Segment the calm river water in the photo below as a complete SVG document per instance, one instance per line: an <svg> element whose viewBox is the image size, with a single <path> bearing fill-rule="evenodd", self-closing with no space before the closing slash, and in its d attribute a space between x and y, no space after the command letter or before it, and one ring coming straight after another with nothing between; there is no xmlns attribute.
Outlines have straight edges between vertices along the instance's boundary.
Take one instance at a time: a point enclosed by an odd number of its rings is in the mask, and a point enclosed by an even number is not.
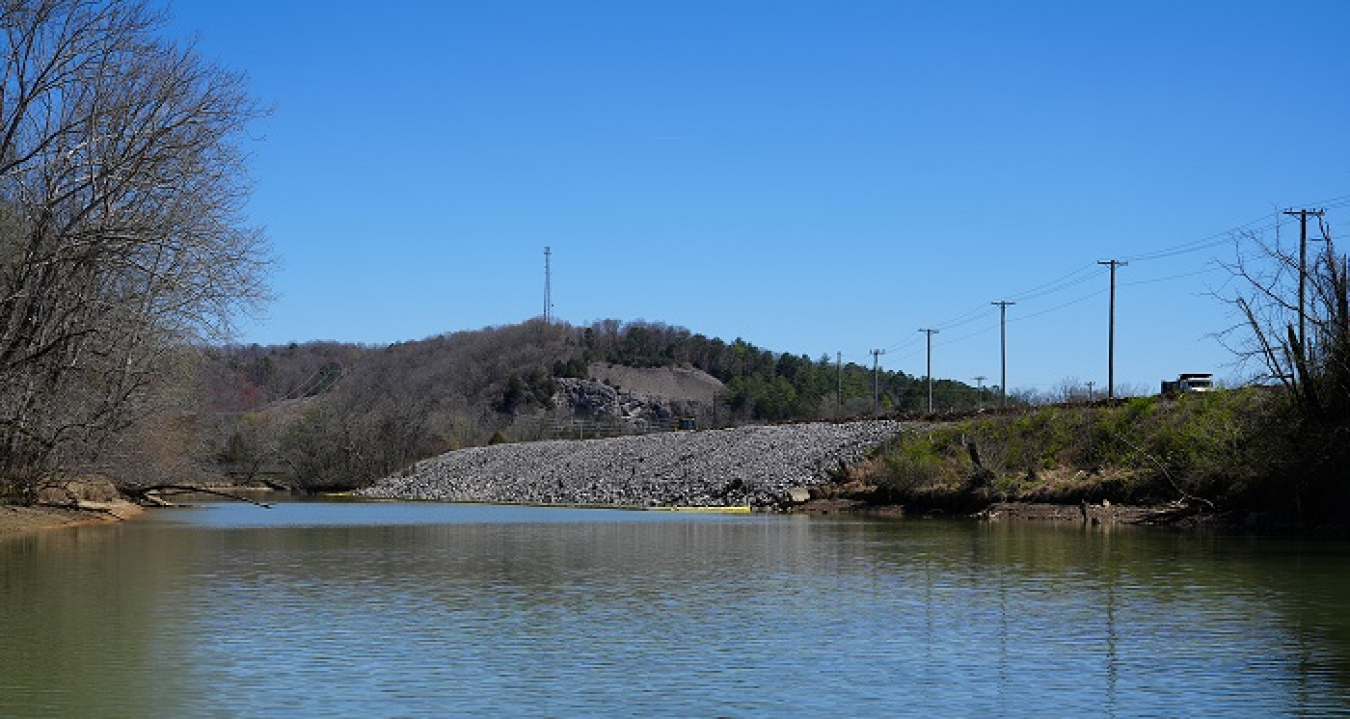
<svg viewBox="0 0 1350 719"><path fill-rule="evenodd" d="M269 511L238 503L160 512L133 522L0 538L0 716L611 716L620 715L1257 716L1350 714L1350 547L1344 544L1222 537L1164 531L948 521L705 515L438 504L288 503Z"/></svg>

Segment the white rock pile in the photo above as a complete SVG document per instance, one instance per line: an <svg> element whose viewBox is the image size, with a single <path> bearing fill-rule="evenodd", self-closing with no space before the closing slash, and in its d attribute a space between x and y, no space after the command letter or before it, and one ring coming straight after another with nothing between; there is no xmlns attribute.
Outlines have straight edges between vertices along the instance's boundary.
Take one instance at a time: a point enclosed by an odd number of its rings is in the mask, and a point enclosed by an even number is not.
<svg viewBox="0 0 1350 719"><path fill-rule="evenodd" d="M785 502L790 490L828 483L830 471L863 458L869 450L907 427L898 421L877 420L842 423L817 423L678 432L588 440L560 440L498 445L454 451L419 463L396 476L389 477L358 493L368 497L448 501L586 505L655 506L769 506Z"/></svg>

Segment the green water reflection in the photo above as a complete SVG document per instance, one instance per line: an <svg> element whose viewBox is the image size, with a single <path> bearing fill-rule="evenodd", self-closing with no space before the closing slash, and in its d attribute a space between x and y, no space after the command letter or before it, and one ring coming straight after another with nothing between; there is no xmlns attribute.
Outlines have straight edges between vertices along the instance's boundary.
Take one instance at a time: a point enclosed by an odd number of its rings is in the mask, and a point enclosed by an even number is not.
<svg viewBox="0 0 1350 719"><path fill-rule="evenodd" d="M0 714L11 716L579 715L915 714L1108 715L1321 714L1350 712L1350 551L1342 544L1050 525L933 521L860 521L757 516L733 517L416 504L302 504L269 511L230 505L160 515L156 520L0 538Z"/></svg>

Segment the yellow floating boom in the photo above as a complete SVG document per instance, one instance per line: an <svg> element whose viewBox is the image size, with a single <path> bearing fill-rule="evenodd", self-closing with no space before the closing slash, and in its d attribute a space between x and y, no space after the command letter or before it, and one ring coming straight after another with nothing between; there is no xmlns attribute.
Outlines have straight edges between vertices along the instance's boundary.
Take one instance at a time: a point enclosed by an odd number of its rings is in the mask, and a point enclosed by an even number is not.
<svg viewBox="0 0 1350 719"><path fill-rule="evenodd" d="M736 505L732 506L653 506L646 508L650 511L687 512L692 513L735 514L749 514L752 510L749 505Z"/></svg>

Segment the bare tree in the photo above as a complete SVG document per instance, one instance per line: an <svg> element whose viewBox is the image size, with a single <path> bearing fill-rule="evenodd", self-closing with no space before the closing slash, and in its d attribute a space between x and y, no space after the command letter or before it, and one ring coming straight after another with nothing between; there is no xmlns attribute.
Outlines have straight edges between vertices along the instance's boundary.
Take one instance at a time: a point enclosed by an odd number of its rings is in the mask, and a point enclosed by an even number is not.
<svg viewBox="0 0 1350 719"><path fill-rule="evenodd" d="M196 339L225 337L236 314L265 299L270 252L262 232L245 224L241 212L248 188L239 139L261 110L246 94L242 77L205 62L193 52L156 36L164 20L143 1L91 0L0 0L0 53L4 64L0 87L0 475L25 476L87 460L143 410L166 353Z"/></svg>
<svg viewBox="0 0 1350 719"><path fill-rule="evenodd" d="M1052 392L1051 396L1058 402L1067 403L1076 403L1088 401L1089 394L1086 385L1076 377L1066 377L1061 379Z"/></svg>
<svg viewBox="0 0 1350 719"><path fill-rule="evenodd" d="M1228 266L1236 281L1228 299L1236 309L1241 322L1224 337L1241 359L1260 368L1260 375L1280 383L1285 401L1274 406L1262 436L1270 445L1263 472L1269 483L1267 492L1277 491L1288 498L1287 510L1304 523L1343 522L1343 510L1350 498L1350 267L1345 256L1337 252L1326 226L1322 225L1322 244L1305 267L1301 246L1291 249L1250 236L1239 247L1255 248Z"/></svg>
<svg viewBox="0 0 1350 719"><path fill-rule="evenodd" d="M1292 249L1251 236L1242 237L1255 251L1239 255L1227 269L1239 280L1236 291L1227 298L1238 311L1241 323L1227 334L1228 344L1242 360L1260 367L1259 377L1280 382L1305 418L1321 424L1345 422L1350 416L1350 269L1345 256L1337 253L1326 225L1322 225L1322 244L1309 267L1303 267L1297 247ZM1307 286L1306 299L1301 305L1297 288L1301 281ZM1300 316L1309 328L1305 339L1299 339Z"/></svg>

